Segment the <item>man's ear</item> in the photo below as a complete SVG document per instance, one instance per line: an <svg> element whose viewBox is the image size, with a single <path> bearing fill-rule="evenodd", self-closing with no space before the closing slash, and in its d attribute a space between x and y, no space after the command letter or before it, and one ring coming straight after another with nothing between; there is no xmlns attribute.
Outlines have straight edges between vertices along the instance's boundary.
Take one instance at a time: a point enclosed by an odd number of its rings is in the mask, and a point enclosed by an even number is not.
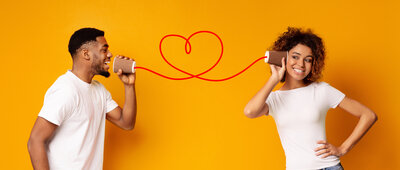
<svg viewBox="0 0 400 170"><path fill-rule="evenodd" d="M82 48L81 50L81 54L84 60L90 60L89 50L86 48Z"/></svg>

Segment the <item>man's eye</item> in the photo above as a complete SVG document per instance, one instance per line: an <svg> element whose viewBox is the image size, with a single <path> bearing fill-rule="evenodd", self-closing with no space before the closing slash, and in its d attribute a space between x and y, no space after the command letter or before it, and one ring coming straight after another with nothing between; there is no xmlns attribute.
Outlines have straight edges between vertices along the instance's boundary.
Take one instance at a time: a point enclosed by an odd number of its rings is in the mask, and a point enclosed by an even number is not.
<svg viewBox="0 0 400 170"><path fill-rule="evenodd" d="M298 56L292 56L293 59L298 59Z"/></svg>

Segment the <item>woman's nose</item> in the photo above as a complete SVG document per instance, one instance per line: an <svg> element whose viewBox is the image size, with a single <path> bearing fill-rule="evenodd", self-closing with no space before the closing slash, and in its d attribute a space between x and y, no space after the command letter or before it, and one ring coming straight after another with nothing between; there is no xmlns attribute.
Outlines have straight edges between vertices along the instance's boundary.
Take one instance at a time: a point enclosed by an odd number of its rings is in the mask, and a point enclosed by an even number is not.
<svg viewBox="0 0 400 170"><path fill-rule="evenodd" d="M304 67L304 61L303 60L299 60L298 62L297 60L297 64L302 67Z"/></svg>

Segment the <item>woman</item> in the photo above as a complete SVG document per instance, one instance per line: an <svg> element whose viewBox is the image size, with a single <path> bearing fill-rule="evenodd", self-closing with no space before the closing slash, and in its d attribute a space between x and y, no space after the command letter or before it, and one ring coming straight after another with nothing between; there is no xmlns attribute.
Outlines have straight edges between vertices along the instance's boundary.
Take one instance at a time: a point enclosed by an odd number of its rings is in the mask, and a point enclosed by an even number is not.
<svg viewBox="0 0 400 170"><path fill-rule="evenodd" d="M247 104L244 111L246 116L250 118L255 118L264 115L270 115L274 118L286 157L286 169L343 169L341 164L339 158L347 153L362 137L374 123L377 119L376 114L370 109L345 95L325 82L318 82L324 65L325 51L322 39L309 30L305 31L299 28L293 28L289 27L287 31L282 34L274 44L272 50L279 51L288 51L288 56L286 60L282 58L282 67L274 65L270 65L272 74L267 82ZM325 119L328 109L338 107L359 118L359 121L350 136L339 146L335 146L326 141L325 128ZM271 92L280 81L285 83L278 91Z"/></svg>

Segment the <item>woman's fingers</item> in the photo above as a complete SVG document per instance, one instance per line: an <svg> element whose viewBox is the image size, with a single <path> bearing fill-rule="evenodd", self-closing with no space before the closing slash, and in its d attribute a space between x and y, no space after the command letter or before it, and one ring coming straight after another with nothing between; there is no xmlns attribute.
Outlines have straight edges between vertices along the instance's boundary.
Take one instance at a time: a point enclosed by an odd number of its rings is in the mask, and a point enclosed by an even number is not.
<svg viewBox="0 0 400 170"><path fill-rule="evenodd" d="M313 150L316 152L320 151L321 150L329 148L324 144L325 145L322 145L318 147L315 149Z"/></svg>
<svg viewBox="0 0 400 170"><path fill-rule="evenodd" d="M316 153L316 156L319 156L323 154L329 153L331 152L327 149L323 149L322 151Z"/></svg>
<svg viewBox="0 0 400 170"><path fill-rule="evenodd" d="M331 151L330 146L328 142L324 140L321 140L317 141L317 143L318 144L322 145L314 149L314 150L316 153L317 151L316 156L324 155L322 156L323 158L329 156L331 154L330 151L330 149Z"/></svg>
<svg viewBox="0 0 400 170"><path fill-rule="evenodd" d="M325 158L329 156L334 155L330 152L327 153L321 156L321 158Z"/></svg>

